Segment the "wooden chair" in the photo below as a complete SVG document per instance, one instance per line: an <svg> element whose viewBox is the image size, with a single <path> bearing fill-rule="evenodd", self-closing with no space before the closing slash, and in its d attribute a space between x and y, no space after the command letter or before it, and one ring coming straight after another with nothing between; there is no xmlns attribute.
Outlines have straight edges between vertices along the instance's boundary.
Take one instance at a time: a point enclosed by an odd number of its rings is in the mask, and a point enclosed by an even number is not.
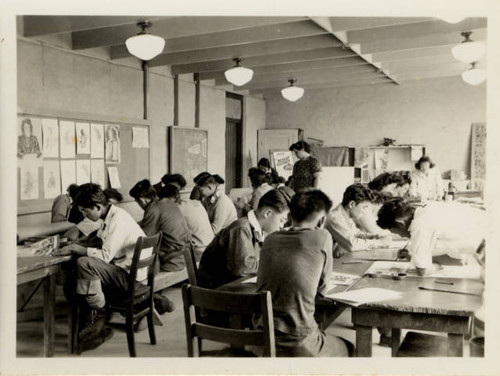
<svg viewBox="0 0 500 376"><path fill-rule="evenodd" d="M198 281L197 274L197 265L193 246L190 242L184 249L184 258L188 276L189 284L193 286L198 286L197 279Z"/></svg>
<svg viewBox="0 0 500 376"><path fill-rule="evenodd" d="M200 339L207 339L212 341L231 344L240 348L246 345L263 346L263 357L275 357L275 342L271 295L269 291L257 293L238 293L206 289L185 284L182 289L187 341L188 357L195 357L195 343L200 343ZM200 322L198 316L195 312L196 308L220 312L230 315L245 315L260 314L262 318L262 329L235 329L227 327L214 326L204 322ZM197 355L202 356L201 348L198 348Z"/></svg>

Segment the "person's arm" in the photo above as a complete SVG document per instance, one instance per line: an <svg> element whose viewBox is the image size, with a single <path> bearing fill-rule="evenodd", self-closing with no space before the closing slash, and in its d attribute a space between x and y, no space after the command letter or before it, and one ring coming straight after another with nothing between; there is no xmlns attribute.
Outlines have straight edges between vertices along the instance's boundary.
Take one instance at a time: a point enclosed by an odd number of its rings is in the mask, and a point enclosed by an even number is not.
<svg viewBox="0 0 500 376"><path fill-rule="evenodd" d="M417 178L415 174L411 174L411 182L410 187L408 191L408 195L411 197L417 197L419 196L418 189L418 185Z"/></svg>
<svg viewBox="0 0 500 376"><path fill-rule="evenodd" d="M313 187L317 189L321 188L320 187L322 176L322 172L320 171L313 174Z"/></svg>
<svg viewBox="0 0 500 376"><path fill-rule="evenodd" d="M107 263L109 263L124 246L126 239L128 239L129 231L129 227L126 223L121 221L118 213L116 213L117 218L109 222L103 232L104 233L102 237L103 241L102 248L97 248L87 247L87 256L100 259Z"/></svg>
<svg viewBox="0 0 500 376"><path fill-rule="evenodd" d="M142 229L147 236L151 236L157 233L159 228L159 225L161 214L154 202L149 205L144 212L144 215L142 220L139 224Z"/></svg>
<svg viewBox="0 0 500 376"><path fill-rule="evenodd" d="M325 229L330 232L332 237L339 245L343 249L349 252L357 250L368 249L369 243L366 239L362 238L358 238L358 235L361 235L361 231L353 225L351 225L341 218L334 216L328 219L325 223Z"/></svg>
<svg viewBox="0 0 500 376"><path fill-rule="evenodd" d="M411 255L411 263L416 267L418 275L425 275L427 271L431 270L432 264L432 257L433 251L436 245L437 237L436 230L429 226L420 226L420 228L413 229L411 233L411 241L408 247Z"/></svg>
<svg viewBox="0 0 500 376"><path fill-rule="evenodd" d="M310 158L311 163L309 167L311 173L313 177L313 187L318 189L319 188L322 176L322 166L320 162L316 158L312 157L313 158Z"/></svg>
<svg viewBox="0 0 500 376"><path fill-rule="evenodd" d="M319 283L318 290L317 294L322 297L326 296L326 295L330 289L330 283L333 265L332 247L333 242L330 236L325 236L325 242L323 246L323 252L325 255L325 260Z"/></svg>
<svg viewBox="0 0 500 376"><path fill-rule="evenodd" d="M225 200L222 193L215 204L213 213L213 217L211 221L212 231L216 234L223 228L227 218L231 216L231 212L234 211L234 219L237 219L236 213L236 209L234 205L231 200Z"/></svg>
<svg viewBox="0 0 500 376"><path fill-rule="evenodd" d="M257 273L259 258L258 250L255 249L259 245L254 245L252 239L252 231L250 227L237 227L239 228L232 229L229 234L226 265L233 275L238 276L243 276Z"/></svg>
<svg viewBox="0 0 500 376"><path fill-rule="evenodd" d="M58 196L54 201L52 206L51 215L51 223L63 222L68 220L68 209L69 204L68 200L65 199L65 196Z"/></svg>

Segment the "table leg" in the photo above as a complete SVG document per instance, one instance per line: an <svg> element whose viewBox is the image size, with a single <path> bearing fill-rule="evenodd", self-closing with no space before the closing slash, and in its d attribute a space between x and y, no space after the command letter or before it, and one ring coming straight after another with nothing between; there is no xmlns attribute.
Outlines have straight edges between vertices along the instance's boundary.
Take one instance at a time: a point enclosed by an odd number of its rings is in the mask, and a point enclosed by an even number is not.
<svg viewBox="0 0 500 376"><path fill-rule="evenodd" d="M372 357L372 326L367 326L355 325L356 335L356 357Z"/></svg>
<svg viewBox="0 0 500 376"><path fill-rule="evenodd" d="M54 352L55 322L55 275L51 274L44 278L44 355L47 357L52 357Z"/></svg>
<svg viewBox="0 0 500 376"><path fill-rule="evenodd" d="M463 355L463 344L464 336L463 334L449 333L448 334L448 351L447 353L448 357L462 357Z"/></svg>
<svg viewBox="0 0 500 376"><path fill-rule="evenodd" d="M391 355L392 357L396 357L400 346L401 338L401 329L399 328L392 328L391 343Z"/></svg>

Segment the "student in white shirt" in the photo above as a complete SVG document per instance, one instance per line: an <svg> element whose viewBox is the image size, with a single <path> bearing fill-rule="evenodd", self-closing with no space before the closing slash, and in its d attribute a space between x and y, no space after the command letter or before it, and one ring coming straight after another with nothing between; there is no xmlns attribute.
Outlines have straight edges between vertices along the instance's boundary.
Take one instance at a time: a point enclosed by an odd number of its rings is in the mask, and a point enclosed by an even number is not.
<svg viewBox="0 0 500 376"><path fill-rule="evenodd" d="M429 202L423 207L414 207L403 200L390 200L383 205L378 214L378 226L405 237L410 237L410 242L407 248L412 263L416 268L418 275L424 275L433 270L433 257L440 256L449 256L455 262L462 263L467 262L470 257L478 248L484 239L487 227L487 219L485 211L461 203Z"/></svg>

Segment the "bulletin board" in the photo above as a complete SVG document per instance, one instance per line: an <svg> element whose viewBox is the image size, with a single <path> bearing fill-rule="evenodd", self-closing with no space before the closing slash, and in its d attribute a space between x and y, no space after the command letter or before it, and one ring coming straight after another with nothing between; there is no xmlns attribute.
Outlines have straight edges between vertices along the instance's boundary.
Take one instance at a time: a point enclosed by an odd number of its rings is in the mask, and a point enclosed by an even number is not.
<svg viewBox="0 0 500 376"><path fill-rule="evenodd" d="M168 137L169 152L168 156L170 173L174 173L181 174L185 179L187 183L185 190L193 189L194 184L193 179L200 173L208 170L208 147L207 143L208 137L208 131L204 129L178 126L169 126Z"/></svg>
<svg viewBox="0 0 500 376"><path fill-rule="evenodd" d="M137 119L131 121L109 117L98 117L84 114L58 113L42 111L38 112L26 112L18 113L18 119L32 119L32 123L47 121L58 124L59 131L61 131L61 122L88 124L102 124L104 132L108 126L113 126L119 130L119 163L112 163L106 160L106 155L102 158L91 158L91 153L78 153L77 140L75 136L75 153L73 157L63 157L61 152L62 141L58 144L59 151L57 156L42 156L39 161L27 164L18 158L17 167L17 197L18 215L23 215L50 211L54 198L45 198L47 186L45 174L48 164L61 167L63 163L69 163L71 166L74 160L76 170L77 163L86 164L78 161L88 161L92 164L102 164L102 169L104 173L103 188L111 187L107 167L112 166L117 169L121 187L116 189L123 195L123 202L134 200L128 195L129 190L137 181L150 178L149 122ZM26 165L31 165L30 169L35 177L33 181L38 189L38 194L32 193L33 199L21 199L21 189L25 186L25 182L21 183L25 173ZM143 129L139 132L146 137L141 147L133 147L133 133L137 133L137 129ZM58 182L61 193L65 193L68 185L64 186L60 175ZM144 147L144 143L148 143L148 147ZM39 148L43 148L41 141Z"/></svg>

